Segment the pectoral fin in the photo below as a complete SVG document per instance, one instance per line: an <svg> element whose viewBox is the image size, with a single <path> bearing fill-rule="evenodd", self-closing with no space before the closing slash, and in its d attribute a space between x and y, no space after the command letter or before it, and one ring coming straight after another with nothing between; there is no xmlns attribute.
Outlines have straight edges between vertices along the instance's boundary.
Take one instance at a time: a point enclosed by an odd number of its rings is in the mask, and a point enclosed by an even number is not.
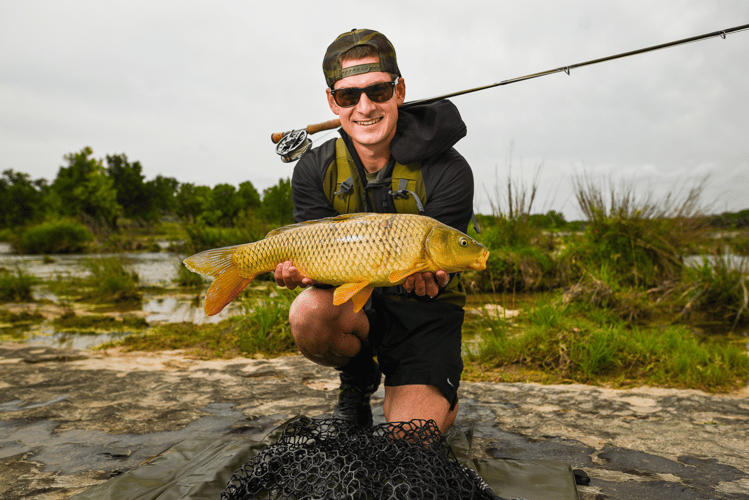
<svg viewBox="0 0 749 500"><path fill-rule="evenodd" d="M391 272L388 277L389 281L394 284L402 282L409 276L415 273L423 271L429 267L427 263L422 262L411 268L403 270L399 270Z"/></svg>
<svg viewBox="0 0 749 500"><path fill-rule="evenodd" d="M333 305L340 305L351 299L354 308L354 312L357 312L363 308L372 292L374 287L369 284L371 283L364 281L366 282L348 283L340 286L335 289L333 296Z"/></svg>

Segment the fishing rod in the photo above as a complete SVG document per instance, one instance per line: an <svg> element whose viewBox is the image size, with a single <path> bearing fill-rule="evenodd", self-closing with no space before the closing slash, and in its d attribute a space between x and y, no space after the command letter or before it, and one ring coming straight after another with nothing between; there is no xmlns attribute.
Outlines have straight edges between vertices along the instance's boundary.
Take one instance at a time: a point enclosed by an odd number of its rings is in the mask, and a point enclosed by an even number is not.
<svg viewBox="0 0 749 500"><path fill-rule="evenodd" d="M430 103L440 100L501 86L562 72L570 76L571 70L604 62L654 51L704 40L710 38L719 37L726 39L726 35L749 29L749 23L734 27L648 47L553 69L506 80L491 84L429 98L406 102L400 108ZM276 151L282 158L283 162L292 162L297 160L311 148L312 142L308 136L318 132L340 127L340 120L336 118L322 123L308 125L307 128L272 134L272 142L277 144Z"/></svg>

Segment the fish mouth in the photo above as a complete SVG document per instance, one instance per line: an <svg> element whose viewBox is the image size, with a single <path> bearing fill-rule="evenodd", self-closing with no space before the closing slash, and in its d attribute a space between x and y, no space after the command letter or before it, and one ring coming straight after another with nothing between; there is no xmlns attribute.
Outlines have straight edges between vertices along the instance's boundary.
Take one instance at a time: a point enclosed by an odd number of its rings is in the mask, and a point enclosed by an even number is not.
<svg viewBox="0 0 749 500"><path fill-rule="evenodd" d="M482 270L486 269L486 262L490 254L488 250L484 249L482 253L470 267L476 270Z"/></svg>

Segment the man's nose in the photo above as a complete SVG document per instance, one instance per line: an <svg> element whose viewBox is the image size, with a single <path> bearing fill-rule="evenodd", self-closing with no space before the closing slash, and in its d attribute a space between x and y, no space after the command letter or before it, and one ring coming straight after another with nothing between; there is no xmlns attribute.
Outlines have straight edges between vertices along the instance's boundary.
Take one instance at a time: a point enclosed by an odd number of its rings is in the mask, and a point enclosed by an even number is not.
<svg viewBox="0 0 749 500"><path fill-rule="evenodd" d="M376 108L376 106L374 102L370 100L366 93L362 92L359 102L357 105L357 110L360 112L365 113L370 111Z"/></svg>

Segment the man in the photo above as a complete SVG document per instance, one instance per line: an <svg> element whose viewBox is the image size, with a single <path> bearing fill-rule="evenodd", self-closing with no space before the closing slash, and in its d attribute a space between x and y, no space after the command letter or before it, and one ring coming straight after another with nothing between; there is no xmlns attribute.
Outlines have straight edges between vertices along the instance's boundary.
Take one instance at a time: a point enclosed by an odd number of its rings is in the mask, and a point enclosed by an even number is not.
<svg viewBox="0 0 749 500"><path fill-rule="evenodd" d="M357 212L395 212L422 213L465 232L472 215L473 179L469 165L452 147L467 131L456 109L448 100L399 110L405 99L406 85L397 66L395 50L385 36L373 30L353 30L339 36L328 48L323 63L328 104L341 121L341 139L331 140L304 155L295 169L291 183L295 222ZM385 374L384 412L387 422L433 419L443 433L453 422L458 408L457 390L463 366L460 354L465 293L459 278L441 271L412 274L402 286L376 290L363 310L355 314L350 301L334 307L331 288L305 277L288 261L275 269L276 284L290 288L307 287L293 302L290 312L291 332L301 353L314 362L340 370L341 388L333 415L367 427L372 425L370 398Z"/></svg>

